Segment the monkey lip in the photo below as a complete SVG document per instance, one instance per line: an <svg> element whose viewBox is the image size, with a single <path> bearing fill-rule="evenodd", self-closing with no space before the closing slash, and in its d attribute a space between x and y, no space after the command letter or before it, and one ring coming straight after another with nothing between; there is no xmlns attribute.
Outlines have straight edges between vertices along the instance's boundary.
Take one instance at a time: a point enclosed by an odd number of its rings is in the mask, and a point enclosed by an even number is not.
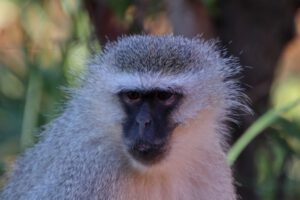
<svg viewBox="0 0 300 200"><path fill-rule="evenodd" d="M137 143L133 145L128 150L132 157L136 160L146 165L150 165L154 164L158 162L164 157L166 150L165 151L165 146L164 144L158 145L156 145L148 143Z"/></svg>

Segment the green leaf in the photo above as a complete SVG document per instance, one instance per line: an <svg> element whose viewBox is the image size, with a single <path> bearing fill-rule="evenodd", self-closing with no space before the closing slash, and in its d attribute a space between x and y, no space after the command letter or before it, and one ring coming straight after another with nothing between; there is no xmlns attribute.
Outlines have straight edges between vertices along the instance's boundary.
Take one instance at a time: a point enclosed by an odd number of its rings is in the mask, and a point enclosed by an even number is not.
<svg viewBox="0 0 300 200"><path fill-rule="evenodd" d="M25 108L24 112L22 128L21 137L21 147L24 151L24 149L33 145L35 140L34 136L34 132L37 126L39 111L42 95L42 88L43 82L41 78L36 69L32 69L30 74L27 92L26 97Z"/></svg>
<svg viewBox="0 0 300 200"><path fill-rule="evenodd" d="M297 101L292 102L285 106L281 108L277 109L273 109L267 112L263 115L253 124L248 128L245 132L236 142L229 151L227 157L228 162L231 166L232 165L240 154L251 141L264 130L272 124L281 117L282 114L296 107L296 106L300 105L300 99L295 100Z"/></svg>
<svg viewBox="0 0 300 200"><path fill-rule="evenodd" d="M280 117L277 122L274 126L275 128L279 128L280 131L289 134L289 136L295 137L296 139L300 140L300 127L297 122L291 121L282 117Z"/></svg>

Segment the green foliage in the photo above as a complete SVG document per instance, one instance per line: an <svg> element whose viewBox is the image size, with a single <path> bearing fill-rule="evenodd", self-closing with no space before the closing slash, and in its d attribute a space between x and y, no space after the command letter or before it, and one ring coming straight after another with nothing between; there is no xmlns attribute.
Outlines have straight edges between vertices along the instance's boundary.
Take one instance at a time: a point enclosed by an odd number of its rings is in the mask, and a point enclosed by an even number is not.
<svg viewBox="0 0 300 200"><path fill-rule="evenodd" d="M202 3L206 8L211 16L216 17L218 16L219 12L219 2L220 4L219 0L201 0Z"/></svg>
<svg viewBox="0 0 300 200"><path fill-rule="evenodd" d="M37 70L32 70L30 72L27 91L25 102L25 108L24 112L22 128L21 135L21 149L25 149L33 145L35 141L34 140L33 135L32 133L36 131L34 130L37 126L37 122L42 95L43 80L42 80L40 75L37 72Z"/></svg>
<svg viewBox="0 0 300 200"><path fill-rule="evenodd" d="M129 5L133 4L134 1L132 0L108 0L106 1L109 6L120 19L123 19L125 15L125 13Z"/></svg>
<svg viewBox="0 0 300 200"><path fill-rule="evenodd" d="M7 21L3 33L7 33L7 35L0 35L0 41L3 36L7 42L7 47L0 46L0 188L4 183L4 173L11 168L10 166L18 154L34 144L38 139L36 134L39 128L47 123L55 117L62 109L63 102L66 100L66 93L60 88L64 86L72 87L78 85L77 75L84 73L84 63L86 59L90 34L91 29L88 16L82 7L79 0L47 1L7 1L0 2L0 21ZM6 9L13 15L8 17L1 14L1 9Z"/></svg>
<svg viewBox="0 0 300 200"><path fill-rule="evenodd" d="M228 152L228 161L231 166L233 164L240 154L251 141L260 134L264 132L268 142L263 144L259 144L256 149L255 160L255 164L257 172L255 185L250 187L255 188L260 199L268 200L281 199L295 199L300 188L300 178L299 167L300 159L300 126L298 121L292 120L285 117L286 113L299 107L300 103L300 98L278 109L272 109L257 119L236 142ZM291 170L294 166L297 172L292 173Z"/></svg>
<svg viewBox="0 0 300 200"><path fill-rule="evenodd" d="M278 109L273 109L269 111L263 115L253 124L246 131L236 142L232 147L228 153L228 160L230 165L232 165L238 156L242 151L254 138L268 127L274 123L278 120L280 121L279 125L282 125L283 130L287 131L288 130L292 130L291 134L292 133L295 135L300 134L300 132L296 133L295 130L297 131L297 125L292 123L293 127L290 127L291 123L288 122L288 120L283 120L285 119L280 117L280 116L290 110L296 107L300 104L300 99L293 102L291 103L282 108Z"/></svg>

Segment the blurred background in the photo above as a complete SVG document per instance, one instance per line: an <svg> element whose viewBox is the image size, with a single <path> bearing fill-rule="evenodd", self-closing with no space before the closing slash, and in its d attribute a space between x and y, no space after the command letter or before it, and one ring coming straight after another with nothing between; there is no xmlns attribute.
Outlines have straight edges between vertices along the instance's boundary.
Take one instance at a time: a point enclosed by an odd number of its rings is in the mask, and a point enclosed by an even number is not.
<svg viewBox="0 0 300 200"><path fill-rule="evenodd" d="M226 49L228 55L233 55L238 58L245 69L240 78L250 100L255 115L242 115L239 120L243 121L238 125L234 125L231 144L235 144L247 131L250 125L266 125L255 133L256 137L248 141L247 146L233 163L234 173L237 183L237 190L242 199L247 200L300 200L300 108L299 104L300 90L300 0L294 0L184 0L50 0L0 0L0 188L4 185L14 162L18 155L38 141L38 130L62 111L63 103L68 99L63 87L76 87L79 83L75 76L84 73L86 58L100 51L107 41L113 41L119 36L128 34L141 33L160 35L170 33L192 37L199 35L206 39L218 38L220 46ZM266 123L266 114L273 119ZM276 112L288 104L289 108Z"/></svg>

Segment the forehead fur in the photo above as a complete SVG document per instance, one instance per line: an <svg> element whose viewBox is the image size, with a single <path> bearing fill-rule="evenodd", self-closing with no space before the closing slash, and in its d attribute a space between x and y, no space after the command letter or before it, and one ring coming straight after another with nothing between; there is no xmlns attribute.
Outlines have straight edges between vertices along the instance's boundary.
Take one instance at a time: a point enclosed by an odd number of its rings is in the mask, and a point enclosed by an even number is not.
<svg viewBox="0 0 300 200"><path fill-rule="evenodd" d="M215 67L217 61L219 57L219 53L215 50L214 43L205 42L200 39L189 39L178 36L173 36L169 35L167 36L134 36L122 38L116 42L108 44L105 48L100 60L101 63L104 63L112 69L121 72L128 72L132 73L134 72L161 73L167 75L176 74L189 71L192 72L204 67Z"/></svg>
<svg viewBox="0 0 300 200"><path fill-rule="evenodd" d="M106 102L104 93L109 93L112 97L121 90L140 89L144 90L159 89L172 89L181 92L184 96L184 100L177 112L174 115L174 119L179 122L196 115L198 111L208 107L219 108L221 115L225 116L231 112L232 108L244 109L244 97L238 84L232 77L240 72L240 67L236 61L230 57L225 58L216 47L214 42L206 42L200 39L189 39L178 36L133 36L121 38L117 42L111 43L105 48L103 52L90 62L90 70L86 77L86 87L90 93L85 96L103 94L97 100L102 99Z"/></svg>
<svg viewBox="0 0 300 200"><path fill-rule="evenodd" d="M184 92L191 91L195 91L196 89L205 87L210 88L215 87L210 92L216 92L224 88L228 88L226 82L229 78L238 73L240 68L232 58L226 58L222 57L220 51L218 51L214 41L206 42L199 38L190 39L172 35L162 36L154 36L139 35L121 38L117 41L106 46L103 52L90 62L90 66L89 81L94 82L101 81L102 88L106 88L112 92L116 92L122 89L136 89L171 88L181 89Z"/></svg>

